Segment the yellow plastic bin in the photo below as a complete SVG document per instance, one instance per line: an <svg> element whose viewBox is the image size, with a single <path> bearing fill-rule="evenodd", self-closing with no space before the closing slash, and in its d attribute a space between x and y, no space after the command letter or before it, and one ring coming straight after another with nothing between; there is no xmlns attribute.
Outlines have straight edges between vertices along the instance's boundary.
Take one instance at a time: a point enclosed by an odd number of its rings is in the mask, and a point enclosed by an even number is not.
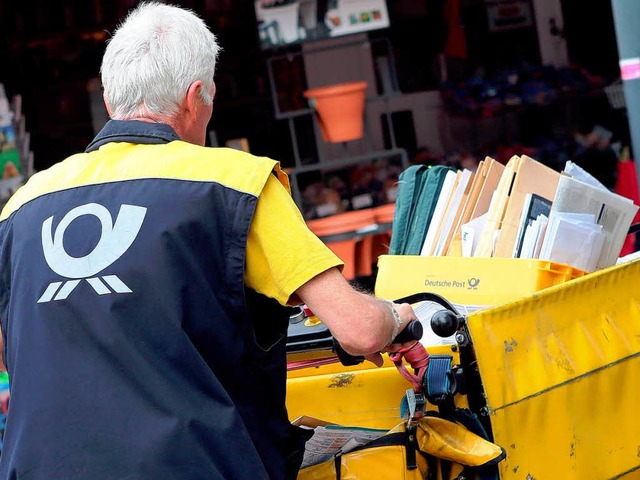
<svg viewBox="0 0 640 480"><path fill-rule="evenodd" d="M381 255L378 260L378 275L375 287L375 294L382 298L395 299L416 293L429 292L436 293L457 304L478 307L498 305L528 296L542 289L585 275L585 272L563 264L534 259L446 257L431 257L400 255Z"/></svg>

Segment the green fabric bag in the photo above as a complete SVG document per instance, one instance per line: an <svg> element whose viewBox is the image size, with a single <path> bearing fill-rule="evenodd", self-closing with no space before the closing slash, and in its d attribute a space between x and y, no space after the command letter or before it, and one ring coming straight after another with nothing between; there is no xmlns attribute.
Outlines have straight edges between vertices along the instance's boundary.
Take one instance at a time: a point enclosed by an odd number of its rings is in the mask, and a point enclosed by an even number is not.
<svg viewBox="0 0 640 480"><path fill-rule="evenodd" d="M445 176L450 171L455 171L452 167L439 165L433 166L417 165L408 168L400 174L394 217L392 227L392 236L389 251L390 255L419 255L441 191Z"/></svg>
<svg viewBox="0 0 640 480"><path fill-rule="evenodd" d="M389 248L389 254L394 255L398 255L403 254L408 237L409 225L410 220L413 214L413 208L415 204L415 199L417 196L413 194L417 186L421 183L421 178L426 172L428 167L424 165L415 165L409 167L399 175L399 179L392 228L392 235Z"/></svg>

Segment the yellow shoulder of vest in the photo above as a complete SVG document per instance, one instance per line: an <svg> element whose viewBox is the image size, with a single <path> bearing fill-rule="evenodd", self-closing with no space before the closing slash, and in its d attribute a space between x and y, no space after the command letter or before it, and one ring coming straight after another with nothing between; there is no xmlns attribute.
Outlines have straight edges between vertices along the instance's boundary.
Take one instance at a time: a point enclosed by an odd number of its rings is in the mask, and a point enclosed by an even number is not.
<svg viewBox="0 0 640 480"><path fill-rule="evenodd" d="M258 157L238 150L227 148L209 148L178 141L167 144L151 145L124 143L109 143L92 152L74 155L44 171L38 173L31 177L25 186L21 187L10 199L0 215L2 221L26 203L43 195L76 187L129 180L156 178L215 182L255 196L259 195L270 173L274 171L282 184L289 190L288 176L280 169L279 162L263 157Z"/></svg>

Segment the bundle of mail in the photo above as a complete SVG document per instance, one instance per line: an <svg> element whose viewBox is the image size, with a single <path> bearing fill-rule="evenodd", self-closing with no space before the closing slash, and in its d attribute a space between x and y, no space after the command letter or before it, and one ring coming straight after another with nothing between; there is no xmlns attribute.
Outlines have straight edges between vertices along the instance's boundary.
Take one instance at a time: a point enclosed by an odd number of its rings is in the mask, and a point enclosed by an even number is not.
<svg viewBox="0 0 640 480"><path fill-rule="evenodd" d="M568 265L589 272L615 265L638 208L632 200L612 192L570 160L562 172L558 172L527 156L513 156L505 165L487 156L475 170L456 170L446 166L428 167L423 165L409 167L400 177L390 254L403 255L524 258L547 260Z"/></svg>

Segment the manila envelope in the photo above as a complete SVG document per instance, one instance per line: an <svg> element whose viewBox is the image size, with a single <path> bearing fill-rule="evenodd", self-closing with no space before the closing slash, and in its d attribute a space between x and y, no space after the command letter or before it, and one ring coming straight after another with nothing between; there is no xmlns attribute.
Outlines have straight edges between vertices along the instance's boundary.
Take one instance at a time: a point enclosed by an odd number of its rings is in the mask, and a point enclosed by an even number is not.
<svg viewBox="0 0 640 480"><path fill-rule="evenodd" d="M509 199L509 193L517 171L520 165L521 157L514 155L507 163L500 177L497 187L489 192L490 196L490 202L487 214L487 219L474 253L474 257L492 257L497 236L499 236L503 220Z"/></svg>
<svg viewBox="0 0 640 480"><path fill-rule="evenodd" d="M553 202L560 177L560 173L525 155L522 155L518 166L515 171L514 179L510 190L498 238L493 257L512 257L522 212L527 194L532 192Z"/></svg>

